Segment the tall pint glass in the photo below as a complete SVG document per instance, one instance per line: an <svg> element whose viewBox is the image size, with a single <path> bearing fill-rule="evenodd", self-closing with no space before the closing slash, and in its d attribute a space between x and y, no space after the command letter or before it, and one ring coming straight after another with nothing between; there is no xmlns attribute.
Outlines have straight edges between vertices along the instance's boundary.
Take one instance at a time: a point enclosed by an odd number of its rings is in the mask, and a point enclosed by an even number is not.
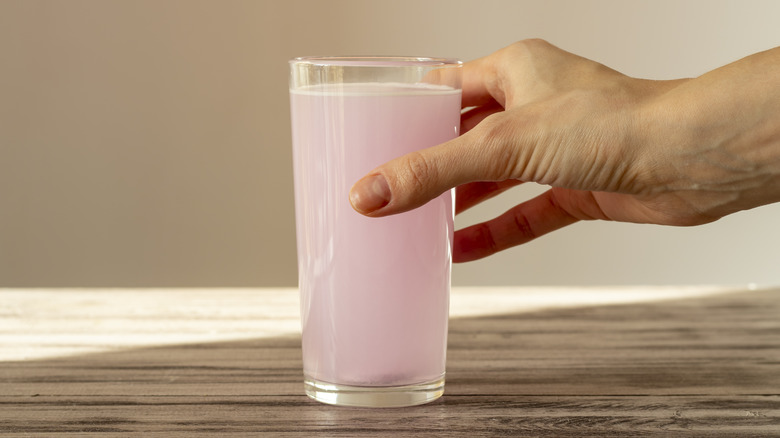
<svg viewBox="0 0 780 438"><path fill-rule="evenodd" d="M353 184L380 164L405 154L445 142L459 135L461 98L460 61L434 58L370 57L307 57L290 60L290 87L299 282L301 296L304 387L308 396L323 403L356 406L407 406L431 402L443 394L445 368L454 208L451 190L413 211L382 218L368 218L351 209L348 192Z"/></svg>

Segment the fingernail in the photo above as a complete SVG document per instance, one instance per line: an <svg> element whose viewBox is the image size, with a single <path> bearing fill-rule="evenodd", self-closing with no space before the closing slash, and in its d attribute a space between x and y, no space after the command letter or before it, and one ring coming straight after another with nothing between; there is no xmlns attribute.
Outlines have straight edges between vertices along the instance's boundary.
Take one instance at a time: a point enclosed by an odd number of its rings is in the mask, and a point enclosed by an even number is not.
<svg viewBox="0 0 780 438"><path fill-rule="evenodd" d="M373 212L383 207L389 203L391 198L391 193L386 180L381 174L378 174L366 177L357 182L352 188L349 195L350 201L354 209L361 213L365 214Z"/></svg>

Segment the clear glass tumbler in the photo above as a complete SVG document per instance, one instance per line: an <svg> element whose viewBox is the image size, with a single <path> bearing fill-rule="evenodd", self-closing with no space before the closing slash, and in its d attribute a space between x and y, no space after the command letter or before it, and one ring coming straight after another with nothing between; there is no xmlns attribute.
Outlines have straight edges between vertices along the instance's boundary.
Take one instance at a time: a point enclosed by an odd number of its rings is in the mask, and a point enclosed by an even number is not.
<svg viewBox="0 0 780 438"><path fill-rule="evenodd" d="M307 395L323 403L356 406L408 406L430 402L443 395L444 385L454 208L451 190L413 211L385 218L367 218L352 210L348 194L352 185L377 166L399 156L448 141L459 134L461 100L461 62L448 59L392 57L307 57L290 60L290 87L299 282L301 296L304 384Z"/></svg>

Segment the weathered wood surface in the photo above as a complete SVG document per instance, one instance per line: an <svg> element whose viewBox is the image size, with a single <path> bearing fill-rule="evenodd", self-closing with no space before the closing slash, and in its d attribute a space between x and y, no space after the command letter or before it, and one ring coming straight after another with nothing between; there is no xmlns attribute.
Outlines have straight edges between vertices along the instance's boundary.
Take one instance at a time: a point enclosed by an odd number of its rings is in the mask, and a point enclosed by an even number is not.
<svg viewBox="0 0 780 438"><path fill-rule="evenodd" d="M196 292L155 291L51 292L0 291L0 361L0 420L0 436L256 436L490 436L565 437L612 436L780 437L780 290L733 292L651 302L552 308L455 318L451 321L446 395L430 405L399 409L361 409L326 406L309 400L302 393L299 335L296 330L297 300L286 291L203 290ZM454 290L453 306L479 297L480 290ZM510 293L517 299L539 295L539 290L518 288ZM598 294L596 289L568 289L568 293Z"/></svg>

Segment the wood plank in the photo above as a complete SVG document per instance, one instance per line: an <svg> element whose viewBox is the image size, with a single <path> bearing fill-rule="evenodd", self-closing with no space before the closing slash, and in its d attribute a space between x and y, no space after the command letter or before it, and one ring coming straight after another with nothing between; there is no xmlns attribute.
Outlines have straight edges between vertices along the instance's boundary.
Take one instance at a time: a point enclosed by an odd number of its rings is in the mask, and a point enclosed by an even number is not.
<svg viewBox="0 0 780 438"><path fill-rule="evenodd" d="M302 394L299 334L291 333L251 339L127 348L34 360L0 362L0 436L131 436L223 436L228 435L309 436L316 432L332 436L517 436L540 437L637 436L780 437L780 290L742 292L654 302L551 309L452 319L450 331L446 396L430 405L399 409L360 409L326 406L309 400ZM198 311L200 316L220 312L213 308ZM236 319L258 317L251 310ZM162 310L153 318L165 318Z"/></svg>

